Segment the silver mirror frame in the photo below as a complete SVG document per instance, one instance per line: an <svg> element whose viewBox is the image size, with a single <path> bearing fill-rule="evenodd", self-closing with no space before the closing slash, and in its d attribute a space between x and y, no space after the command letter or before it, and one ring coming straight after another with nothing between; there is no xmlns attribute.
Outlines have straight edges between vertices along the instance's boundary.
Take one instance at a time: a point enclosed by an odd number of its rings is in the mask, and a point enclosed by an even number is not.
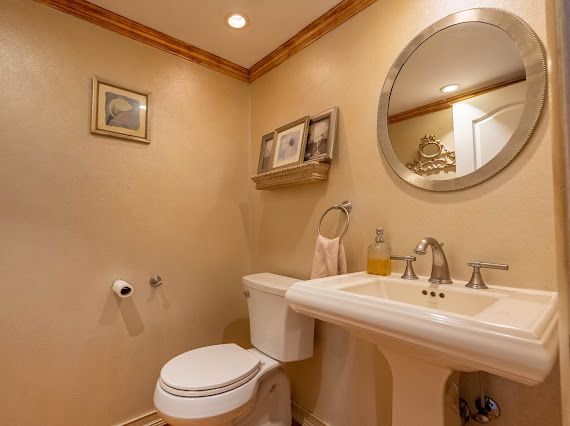
<svg viewBox="0 0 570 426"><path fill-rule="evenodd" d="M417 187L432 191L455 191L476 185L488 179L506 167L522 149L532 134L543 109L546 91L546 65L542 46L539 39L529 25L512 13L501 9L489 8L476 8L454 13L436 22L417 35L401 52L390 69L383 86L379 102L377 121L379 150L392 168L402 179ZM520 51L526 71L527 85L524 107L519 124L505 146L494 158L477 170L467 175L447 180L430 180L411 171L397 158L389 137L388 126L388 110L391 91L398 75L405 63L416 49L431 36L448 27L467 22L480 22L498 27L509 35Z"/></svg>

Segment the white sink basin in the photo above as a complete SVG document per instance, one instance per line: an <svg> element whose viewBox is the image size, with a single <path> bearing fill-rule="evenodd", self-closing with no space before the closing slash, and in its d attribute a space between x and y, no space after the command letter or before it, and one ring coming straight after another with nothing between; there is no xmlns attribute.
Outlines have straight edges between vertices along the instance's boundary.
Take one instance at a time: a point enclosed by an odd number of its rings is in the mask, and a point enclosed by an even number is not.
<svg viewBox="0 0 570 426"><path fill-rule="evenodd" d="M557 356L557 293L553 292L492 286L487 290L465 288L463 281L439 285L429 283L426 276L414 281L401 279L398 274L382 277L362 272L295 283L285 294L292 309L306 315L339 325L377 345L391 364L395 393L397 381L399 391L408 403L400 407L405 411L415 391L426 402L426 392L437 392L442 402L445 385L454 371L470 371L483 370L526 384L536 384L544 380L552 368ZM408 413L393 413L393 424L412 425L417 423ZM424 377L432 377L435 383L420 386L416 383L405 383L414 380L414 374ZM432 416L435 425L450 413ZM394 410L398 410L396 398L394 394ZM417 422L425 421L425 416Z"/></svg>
<svg viewBox="0 0 570 426"><path fill-rule="evenodd" d="M371 278L364 282L359 284L347 286L338 290L346 292L415 305L421 307L470 316L476 315L505 296L494 294L488 294L481 292L475 294L471 292L453 288L454 291L448 291L444 289L439 290L435 288L427 288L425 282L419 283L405 282L400 279L402 282L390 280L391 276L386 279L377 279ZM431 295L431 290L435 291L436 295ZM428 291L429 295L422 293L422 291ZM439 296L442 292L445 297Z"/></svg>

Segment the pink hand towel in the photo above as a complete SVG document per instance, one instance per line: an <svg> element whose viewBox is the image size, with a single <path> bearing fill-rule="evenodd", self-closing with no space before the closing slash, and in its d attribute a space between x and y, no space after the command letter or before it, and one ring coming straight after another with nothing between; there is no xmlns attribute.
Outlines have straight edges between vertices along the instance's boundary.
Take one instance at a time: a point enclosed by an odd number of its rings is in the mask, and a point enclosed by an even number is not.
<svg viewBox="0 0 570 426"><path fill-rule="evenodd" d="M311 279L319 278L343 274L347 273L346 259L343 244L338 237L331 240L319 235L317 239L312 268Z"/></svg>

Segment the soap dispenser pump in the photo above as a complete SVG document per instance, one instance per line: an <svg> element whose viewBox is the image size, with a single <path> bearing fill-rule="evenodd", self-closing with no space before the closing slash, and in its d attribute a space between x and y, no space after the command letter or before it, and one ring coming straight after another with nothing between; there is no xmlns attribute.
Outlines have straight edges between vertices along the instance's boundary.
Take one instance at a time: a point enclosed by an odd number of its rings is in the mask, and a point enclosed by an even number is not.
<svg viewBox="0 0 570 426"><path fill-rule="evenodd" d="M388 244L384 242L384 229L379 227L376 230L375 242L368 247L367 267L367 271L369 274L389 276L391 272L391 250Z"/></svg>

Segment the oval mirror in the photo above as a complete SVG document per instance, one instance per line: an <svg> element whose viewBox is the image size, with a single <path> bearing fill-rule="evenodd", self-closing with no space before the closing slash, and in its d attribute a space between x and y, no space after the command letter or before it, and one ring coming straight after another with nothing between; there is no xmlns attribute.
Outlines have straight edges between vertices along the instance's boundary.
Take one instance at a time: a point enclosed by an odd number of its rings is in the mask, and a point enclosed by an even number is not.
<svg viewBox="0 0 570 426"><path fill-rule="evenodd" d="M394 171L408 183L424 189L436 191L451 191L473 186L491 177L513 160L532 134L543 107L546 81L546 69L543 52L538 38L526 23L509 12L496 9L469 9L446 17L427 28L407 45L390 69L381 93L378 112L378 138L381 151Z"/></svg>

